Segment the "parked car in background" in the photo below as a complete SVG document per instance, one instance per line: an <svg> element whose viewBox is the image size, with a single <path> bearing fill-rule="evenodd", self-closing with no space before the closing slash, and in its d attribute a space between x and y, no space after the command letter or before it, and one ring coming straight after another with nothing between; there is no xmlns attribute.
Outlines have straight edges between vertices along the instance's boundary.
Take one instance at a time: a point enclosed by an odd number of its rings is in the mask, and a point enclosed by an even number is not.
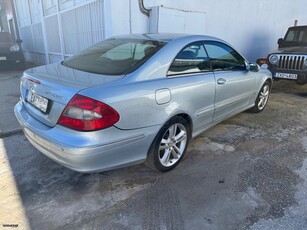
<svg viewBox="0 0 307 230"><path fill-rule="evenodd" d="M307 83L307 26L296 26L289 28L284 38L280 38L278 41L279 49L268 56L268 68L272 73L274 79L283 79L292 80L299 84L303 84Z"/></svg>
<svg viewBox="0 0 307 230"><path fill-rule="evenodd" d="M25 71L21 79L21 99L15 107L15 114L22 127L27 138L35 147L50 158L71 169L81 172L92 172L106 170L144 162L149 166L162 172L170 170L177 166L184 156L191 138L195 137L210 127L236 114L248 109L254 112L261 112L266 106L272 84L271 72L254 63L250 63L228 44L218 38L196 35L160 34L118 36L105 40L63 62L39 67Z"/></svg>
<svg viewBox="0 0 307 230"><path fill-rule="evenodd" d="M8 64L18 68L19 69L25 68L24 67L25 63L25 61L22 49L20 44L23 41L19 40L15 41L10 34L11 33L5 32L0 32L0 64L1 66L8 65Z"/></svg>

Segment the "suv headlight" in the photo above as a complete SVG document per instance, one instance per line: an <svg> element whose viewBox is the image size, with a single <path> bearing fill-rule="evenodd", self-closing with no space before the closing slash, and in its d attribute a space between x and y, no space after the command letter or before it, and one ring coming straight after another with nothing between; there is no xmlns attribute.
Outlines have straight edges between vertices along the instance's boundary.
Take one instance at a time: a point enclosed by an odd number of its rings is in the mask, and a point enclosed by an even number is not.
<svg viewBox="0 0 307 230"><path fill-rule="evenodd" d="M18 52L20 49L19 45L12 45L14 46L10 47L10 51L14 52Z"/></svg>
<svg viewBox="0 0 307 230"><path fill-rule="evenodd" d="M269 62L273 65L277 65L278 61L278 56L276 55L271 55L269 58Z"/></svg>

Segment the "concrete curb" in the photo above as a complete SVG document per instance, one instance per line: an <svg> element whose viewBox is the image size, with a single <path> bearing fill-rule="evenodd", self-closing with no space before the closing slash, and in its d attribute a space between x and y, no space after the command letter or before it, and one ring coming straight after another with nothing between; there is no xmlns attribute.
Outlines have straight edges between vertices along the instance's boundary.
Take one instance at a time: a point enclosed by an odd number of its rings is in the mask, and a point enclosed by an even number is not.
<svg viewBox="0 0 307 230"><path fill-rule="evenodd" d="M23 133L22 129L15 129L17 130L13 130L6 132L0 132L0 139L8 137L19 134Z"/></svg>

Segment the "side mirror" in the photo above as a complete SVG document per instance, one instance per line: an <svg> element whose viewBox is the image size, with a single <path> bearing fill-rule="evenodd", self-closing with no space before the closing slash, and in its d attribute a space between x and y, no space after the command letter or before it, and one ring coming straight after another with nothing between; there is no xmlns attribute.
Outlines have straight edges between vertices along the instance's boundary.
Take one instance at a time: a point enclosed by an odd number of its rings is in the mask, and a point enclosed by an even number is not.
<svg viewBox="0 0 307 230"><path fill-rule="evenodd" d="M23 42L23 40L19 39L18 40L17 38L16 43L20 43L19 44Z"/></svg>
<svg viewBox="0 0 307 230"><path fill-rule="evenodd" d="M256 63L249 63L246 68L248 71L257 72L260 70L260 66Z"/></svg>
<svg viewBox="0 0 307 230"><path fill-rule="evenodd" d="M279 38L277 44L279 45L283 43L284 41L284 39L283 38Z"/></svg>

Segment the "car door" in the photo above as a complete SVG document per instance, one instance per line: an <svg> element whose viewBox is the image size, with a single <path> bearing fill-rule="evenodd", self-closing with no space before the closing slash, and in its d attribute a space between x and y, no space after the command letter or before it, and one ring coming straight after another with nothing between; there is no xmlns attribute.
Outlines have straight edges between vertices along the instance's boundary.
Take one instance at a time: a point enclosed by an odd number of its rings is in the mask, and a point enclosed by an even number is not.
<svg viewBox="0 0 307 230"><path fill-rule="evenodd" d="M256 80L254 75L249 73L246 68L246 62L244 58L237 52L229 46L223 43L210 41L205 43L205 47L211 62L212 68L214 72L215 78L216 95L215 98L215 110L213 120L217 122L235 114L243 110L249 106L251 97L253 94L253 85L255 84Z"/></svg>
<svg viewBox="0 0 307 230"><path fill-rule="evenodd" d="M193 119L193 127L194 133L198 133L209 127L212 123L214 111L215 85L215 80L210 63L209 58L204 48L204 42L200 41L191 43L182 49L178 54L171 65L167 74L169 81L177 83L172 89L172 100L177 102Z"/></svg>

